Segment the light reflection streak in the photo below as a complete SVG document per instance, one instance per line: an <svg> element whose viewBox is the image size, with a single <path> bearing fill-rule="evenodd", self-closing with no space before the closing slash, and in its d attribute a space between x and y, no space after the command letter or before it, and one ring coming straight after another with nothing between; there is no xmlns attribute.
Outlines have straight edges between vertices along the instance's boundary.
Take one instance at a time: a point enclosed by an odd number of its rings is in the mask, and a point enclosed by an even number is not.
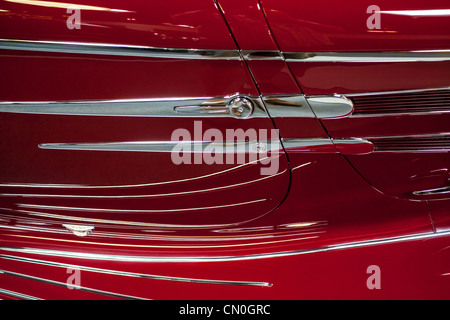
<svg viewBox="0 0 450 320"><path fill-rule="evenodd" d="M33 248L8 247L4 246L0 247L0 250L14 252L70 258L111 261L131 262L174 263L224 262L256 260L277 258L302 255L341 250L388 244L450 236L450 232L429 232L390 237L381 238L370 240L365 240L307 249L256 254L233 256L210 256L212 257L199 256L131 256L91 253Z"/></svg>
<svg viewBox="0 0 450 320"><path fill-rule="evenodd" d="M142 198L161 197L182 195L189 194L201 193L205 192L216 191L229 188L232 188L252 183L260 182L261 181L272 178L276 176L284 174L287 170L283 170L283 171L276 174L253 180L235 184L212 188L207 189L177 192L161 194L137 195L104 196L80 195L72 195L50 194L24 194L4 193L0 194L0 196L11 197L34 197L57 198L93 198L97 199L99 198L103 199Z"/></svg>
<svg viewBox="0 0 450 320"><path fill-rule="evenodd" d="M383 11L379 11L380 13L394 15L410 16L417 17L431 16L435 16L439 17L440 16L444 17L445 16L450 16L450 9L432 9L428 10L399 10Z"/></svg>
<svg viewBox="0 0 450 320"><path fill-rule="evenodd" d="M182 179L177 180L156 182L152 183L138 184L125 185L101 186L93 186L74 184L49 184L27 183L22 184L18 183L6 183L0 184L0 187L13 187L36 188L65 188L88 189L98 189L121 188L127 188L142 187L153 186L176 183L185 182L207 178L238 169L247 166L270 159L270 157L265 157L253 161L220 171L205 175L201 176Z"/></svg>
<svg viewBox="0 0 450 320"><path fill-rule="evenodd" d="M221 248L240 247L255 246L271 244L284 243L302 240L311 239L317 238L319 236L313 236L290 239L269 241L248 243L237 244L217 245L178 245L174 246L168 245L149 245L127 244L109 243L90 241L73 240L61 239L42 237L14 234L0 234L4 236L24 238L31 239L46 240L51 241L84 244L97 245L102 246L125 247L141 248L145 248L186 249L213 248Z"/></svg>
<svg viewBox="0 0 450 320"><path fill-rule="evenodd" d="M95 11L102 11L122 13L131 12L135 12L133 11L126 10L120 9L116 9L96 6L76 4L59 2L48 1L30 0L4 0L7 2L29 5L44 7L70 9L75 9Z"/></svg>
<svg viewBox="0 0 450 320"><path fill-rule="evenodd" d="M306 163L305 163L293 168L292 171L299 169L299 168L307 166L312 164L312 162L308 162Z"/></svg>
<svg viewBox="0 0 450 320"><path fill-rule="evenodd" d="M244 202L230 204L226 204L206 207L187 208L171 209L116 209L94 208L76 207L54 206L45 205L25 204L17 204L18 207L27 208L38 209L61 210L77 211L90 212L111 212L134 213L152 213L177 212L190 211L203 210L232 207L250 204L267 201L267 199L259 199L255 200Z"/></svg>
<svg viewBox="0 0 450 320"><path fill-rule="evenodd" d="M282 238L297 236L303 236L321 233L320 231L304 232L288 232L290 231L267 233L239 235L215 236L185 236L150 234L146 235L131 233L102 232L95 230L89 236L90 238L94 237L111 239L120 238L130 240L148 240L178 242L213 242L222 241L220 242L229 241L242 241L259 239L278 238ZM67 230L54 228L32 227L24 225L17 225L13 226L9 225L0 225L0 229L16 231L43 232L44 233L59 234L68 235Z"/></svg>
<svg viewBox="0 0 450 320"><path fill-rule="evenodd" d="M188 225L153 223L149 223L132 221L114 220L110 220L91 218L69 216L63 215L46 213L26 210L16 210L14 211L36 216L66 220L72 221L76 221L79 223L88 222L110 224L123 225L159 228L167 228L188 229L192 229L220 227L232 226L238 223L223 224L203 225Z"/></svg>

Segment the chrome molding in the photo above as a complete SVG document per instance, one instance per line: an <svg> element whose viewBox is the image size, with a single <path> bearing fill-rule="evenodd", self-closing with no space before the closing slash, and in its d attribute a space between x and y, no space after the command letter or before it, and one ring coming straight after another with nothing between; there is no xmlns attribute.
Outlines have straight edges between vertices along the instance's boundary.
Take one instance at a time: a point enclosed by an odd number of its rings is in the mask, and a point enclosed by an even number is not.
<svg viewBox="0 0 450 320"><path fill-rule="evenodd" d="M63 287L67 287L67 283L57 281L39 277L29 275L21 273L14 272L1 269L0 273L5 275L17 277L29 280L36 281L44 283ZM144 298L133 296L116 293L108 291L79 286L76 286L77 290L79 290L97 294L106 296L110 296L120 298L126 299L141 300L149 300Z"/></svg>
<svg viewBox="0 0 450 320"><path fill-rule="evenodd" d="M417 191L411 192L415 195L420 196L442 195L450 193L450 186L448 186L439 188L424 190Z"/></svg>
<svg viewBox="0 0 450 320"><path fill-rule="evenodd" d="M267 111L272 118L294 117L309 118L316 118L310 107L304 95L290 95L280 96L274 95L272 96L261 96Z"/></svg>
<svg viewBox="0 0 450 320"><path fill-rule="evenodd" d="M242 50L241 52L244 59L247 60L278 60L282 61L285 59L280 51L258 51Z"/></svg>
<svg viewBox="0 0 450 320"><path fill-rule="evenodd" d="M351 115L354 109L353 102L344 96L338 95L334 95L332 96L309 96L306 98L316 116L320 119L345 117Z"/></svg>
<svg viewBox="0 0 450 320"><path fill-rule="evenodd" d="M303 148L318 146L333 146L333 141L329 138L290 138L288 139L282 139L282 143L285 149L290 150L288 149Z"/></svg>
<svg viewBox="0 0 450 320"><path fill-rule="evenodd" d="M435 62L444 61L450 61L450 50L426 50L422 51L404 51L382 52L300 52L290 53L282 52L286 62L343 62L347 63L362 62L368 63L391 62L427 62L431 61Z"/></svg>
<svg viewBox="0 0 450 320"><path fill-rule="evenodd" d="M300 151L303 149L307 152L312 153L316 152L323 153L335 153L339 152L345 155L350 154L365 154L369 153L373 151L373 146L372 142L362 138L344 138L340 139L322 138L299 138L297 139L282 139L282 143L284 147L287 151L291 150ZM327 148L321 148L316 151L310 149L315 147L329 147Z"/></svg>
<svg viewBox="0 0 450 320"><path fill-rule="evenodd" d="M310 62L368 62L372 63L381 62L450 61L450 50L395 51L389 52L283 52L275 50L251 50L225 49L200 49L178 48L163 48L147 46L116 44L58 41L46 41L15 39L0 39L0 49L9 50L34 51L41 52L52 52L76 54L115 56L125 56L151 58L192 59L225 60L277 60L291 62L303 61Z"/></svg>
<svg viewBox="0 0 450 320"><path fill-rule="evenodd" d="M239 96L229 96L231 97L209 98L180 98L158 99L120 100L87 101L41 102L0 102L0 112L38 114L44 114L90 116L110 116L151 117L193 117L197 118L208 117L230 117L243 119L250 118L267 118L268 116L261 99L259 97ZM244 99L252 104L252 112L246 117L241 117L231 112L223 112L225 109L229 110L235 103L236 99ZM194 107L198 110L222 110L222 112L183 112Z"/></svg>
<svg viewBox="0 0 450 320"><path fill-rule="evenodd" d="M138 141L122 142L100 143L45 143L37 145L41 149L58 150L95 151L153 152L158 152L169 153L173 152L194 153L209 153L213 151L218 154L235 153L252 153L256 154L264 152L281 151L281 145L279 140L275 139L274 140L242 141L165 141Z"/></svg>
<svg viewBox="0 0 450 320"><path fill-rule="evenodd" d="M185 257L181 256L175 257L151 256L130 256L118 255L100 254L43 249L18 247L11 247L1 246L0 250L4 251L31 254L70 258L81 259L109 261L141 262L143 263L148 262L157 263L161 262L165 263L172 262L194 263L203 262L216 262L258 260L318 253L324 252L366 247L378 245L382 245L401 242L420 240L439 237L450 236L450 231L445 231L441 232L431 232L414 234L402 236L382 238L373 240L351 242L309 249L279 252L258 254L237 256L219 256L211 257L199 256Z"/></svg>
<svg viewBox="0 0 450 320"><path fill-rule="evenodd" d="M168 141L128 142L106 143L46 143L37 145L40 149L55 150L90 151L138 152L160 152L169 153L173 152L196 153L204 153L211 152L214 148L214 152L221 154L230 153L252 153L256 155L259 153L278 152L282 152L282 146L286 149L305 148L319 146L334 146L334 144L344 145L367 144L372 144L372 142L362 138L346 138L334 140L330 138L290 138L288 139L277 140L257 141L226 141L222 142L210 141L204 141L200 142L194 141ZM336 151L333 149L327 151Z"/></svg>
<svg viewBox="0 0 450 320"><path fill-rule="evenodd" d="M6 295L13 297L14 297L27 300L41 300L43 299L32 296L24 294L9 290L0 288L0 293Z"/></svg>
<svg viewBox="0 0 450 320"><path fill-rule="evenodd" d="M242 60L239 50L219 50L172 48L160 48L147 46L127 45L114 44L94 43L51 41L21 40L10 39L0 39L0 49L42 52L51 52L77 54L117 56L141 57L148 58L192 59L225 60Z"/></svg>
<svg viewBox="0 0 450 320"><path fill-rule="evenodd" d="M250 286L271 287L273 284L266 282L244 281L224 280L202 279L181 277L167 276L129 272L89 267L78 265L68 264L37 259L16 256L0 254L0 258L10 260L21 262L36 264L54 267L78 269L84 271L106 274L121 276L140 278L146 279L159 280L182 282L195 283L226 285Z"/></svg>

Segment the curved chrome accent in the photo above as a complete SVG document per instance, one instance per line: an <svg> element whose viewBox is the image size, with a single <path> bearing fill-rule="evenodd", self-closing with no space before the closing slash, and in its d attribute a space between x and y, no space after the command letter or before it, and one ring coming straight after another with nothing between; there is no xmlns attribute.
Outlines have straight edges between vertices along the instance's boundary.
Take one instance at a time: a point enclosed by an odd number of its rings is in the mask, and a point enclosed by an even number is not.
<svg viewBox="0 0 450 320"><path fill-rule="evenodd" d="M1 288L0 289L0 293L6 295L22 299L31 300L41 300L43 299L39 298L32 296L24 294L9 290Z"/></svg>
<svg viewBox="0 0 450 320"><path fill-rule="evenodd" d="M172 48L162 48L146 46L94 43L75 42L53 41L19 40L13 39L0 39L0 49L46 52L52 52L76 54L125 56L151 58L189 59L235 60L242 60L238 50L218 50L196 49Z"/></svg>
<svg viewBox="0 0 450 320"><path fill-rule="evenodd" d="M105 269L68 264L37 259L0 254L0 258L16 261L36 264L55 267L79 269L79 270L84 271L107 274L121 276L141 278L146 279L161 280L181 282L198 283L208 284L227 285L253 286L266 287L270 287L273 285L267 282L245 281L223 280L204 279L157 275L120 271L108 269Z"/></svg>
<svg viewBox="0 0 450 320"><path fill-rule="evenodd" d="M125 116L148 117L194 117L198 118L205 117L236 117L228 111L228 106L237 98L249 100L252 103L253 109L249 118L264 118L268 117L261 100L259 97L243 96L228 96L230 97L210 98L180 98L158 99L122 100L84 101L42 102L0 102L0 112L39 114L73 115L86 116ZM197 112L201 110L206 112ZM227 112L224 111L226 107Z"/></svg>
<svg viewBox="0 0 450 320"><path fill-rule="evenodd" d="M320 119L335 118L345 117L351 115L354 109L353 102L344 96L340 95L335 95L331 96L307 96L306 98L316 116Z"/></svg>
<svg viewBox="0 0 450 320"><path fill-rule="evenodd" d="M288 53L284 52L283 54L287 62L296 62L300 61L307 62L343 62L347 63L362 62L368 63L389 62L418 62L441 61L450 61L450 50L425 50L421 51L403 51L381 52L294 52Z"/></svg>
<svg viewBox="0 0 450 320"><path fill-rule="evenodd" d="M67 287L67 284L62 282L57 281L39 277L29 275L10 271L5 270L1 269L0 272L6 275L17 277L25 279L30 280L41 282L49 284L63 287ZM116 297L125 299L142 300L149 300L144 298L133 296L116 293L87 287L77 286L77 290L79 290L97 294L108 296Z"/></svg>
<svg viewBox="0 0 450 320"><path fill-rule="evenodd" d="M450 192L450 186L445 186L447 187L444 187L432 189L417 191L411 192L415 195L421 196L434 195L449 194Z"/></svg>
<svg viewBox="0 0 450 320"><path fill-rule="evenodd" d="M267 259L325 252L380 245L409 241L420 240L438 237L450 236L450 231L444 231L442 232L430 232L407 235L403 236L391 237L377 239L364 241L360 241L344 243L316 248L299 250L247 255L237 256L220 256L210 257L200 256L185 257L181 256L175 257L151 256L129 256L119 255L99 254L80 252L74 252L55 250L33 248L13 247L1 246L0 250L11 252L19 252L29 254L43 255L59 257L94 260L113 261L140 262L159 262L166 263L171 262L175 263L180 262L186 263L239 261Z"/></svg>

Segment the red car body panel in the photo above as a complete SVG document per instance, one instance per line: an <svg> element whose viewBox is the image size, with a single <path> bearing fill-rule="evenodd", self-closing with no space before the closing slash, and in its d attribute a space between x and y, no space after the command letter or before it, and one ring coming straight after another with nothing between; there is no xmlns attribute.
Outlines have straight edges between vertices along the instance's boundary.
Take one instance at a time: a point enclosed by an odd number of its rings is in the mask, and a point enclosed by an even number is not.
<svg viewBox="0 0 450 320"><path fill-rule="evenodd" d="M175 299L449 299L449 192L449 120L448 90L450 79L448 10L443 0L417 4L402 0L380 1L382 29L369 30L366 25L370 1L311 3L289 0L127 1L80 1L81 29L68 29L68 2L0 1L0 62L2 71L0 106L0 298L89 299L126 298ZM185 129L194 142L214 140L195 135L198 121L202 131L217 130L225 137L227 130L277 131L276 140L283 144L276 156L278 172L261 176L262 161L214 164L174 164L170 152L113 149L143 144L169 144L176 129ZM201 107L203 113L230 105L235 97L254 101L252 117L183 114L183 110ZM417 54L422 51L442 57L433 61L403 61L351 60L352 54ZM313 99L342 97L352 106L351 114L338 114L335 107L327 109L332 115L322 116ZM381 269L381 289L368 286L370 265ZM312 58L331 53L350 61L307 61L310 53ZM81 287L69 289L70 270L81 271ZM145 107L144 114L133 114L134 103ZM159 101L174 103L159 113ZM420 113L410 101L423 101ZM252 139L245 137L236 142L246 145ZM77 109L84 104L101 109ZM73 226L92 228L84 233Z"/></svg>

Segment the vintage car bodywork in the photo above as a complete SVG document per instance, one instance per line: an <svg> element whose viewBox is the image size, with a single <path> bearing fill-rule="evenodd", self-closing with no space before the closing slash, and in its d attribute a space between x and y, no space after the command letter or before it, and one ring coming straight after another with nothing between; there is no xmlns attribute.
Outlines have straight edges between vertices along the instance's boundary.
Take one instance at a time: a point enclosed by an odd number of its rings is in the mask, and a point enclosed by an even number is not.
<svg viewBox="0 0 450 320"><path fill-rule="evenodd" d="M0 298L83 299L131 298L167 299L450 299L450 155L450 9L447 1L364 0L332 1L256 0L130 1L78 0L74 4L64 1L0 0L0 153ZM173 157L174 131L189 135L189 161L177 164ZM216 154L236 160L210 163L202 158L213 141ZM237 135L229 138L226 131L266 133L266 138ZM237 164L238 153L249 157ZM264 154L266 158L250 158L253 153ZM244 148L229 153L227 146Z"/></svg>

